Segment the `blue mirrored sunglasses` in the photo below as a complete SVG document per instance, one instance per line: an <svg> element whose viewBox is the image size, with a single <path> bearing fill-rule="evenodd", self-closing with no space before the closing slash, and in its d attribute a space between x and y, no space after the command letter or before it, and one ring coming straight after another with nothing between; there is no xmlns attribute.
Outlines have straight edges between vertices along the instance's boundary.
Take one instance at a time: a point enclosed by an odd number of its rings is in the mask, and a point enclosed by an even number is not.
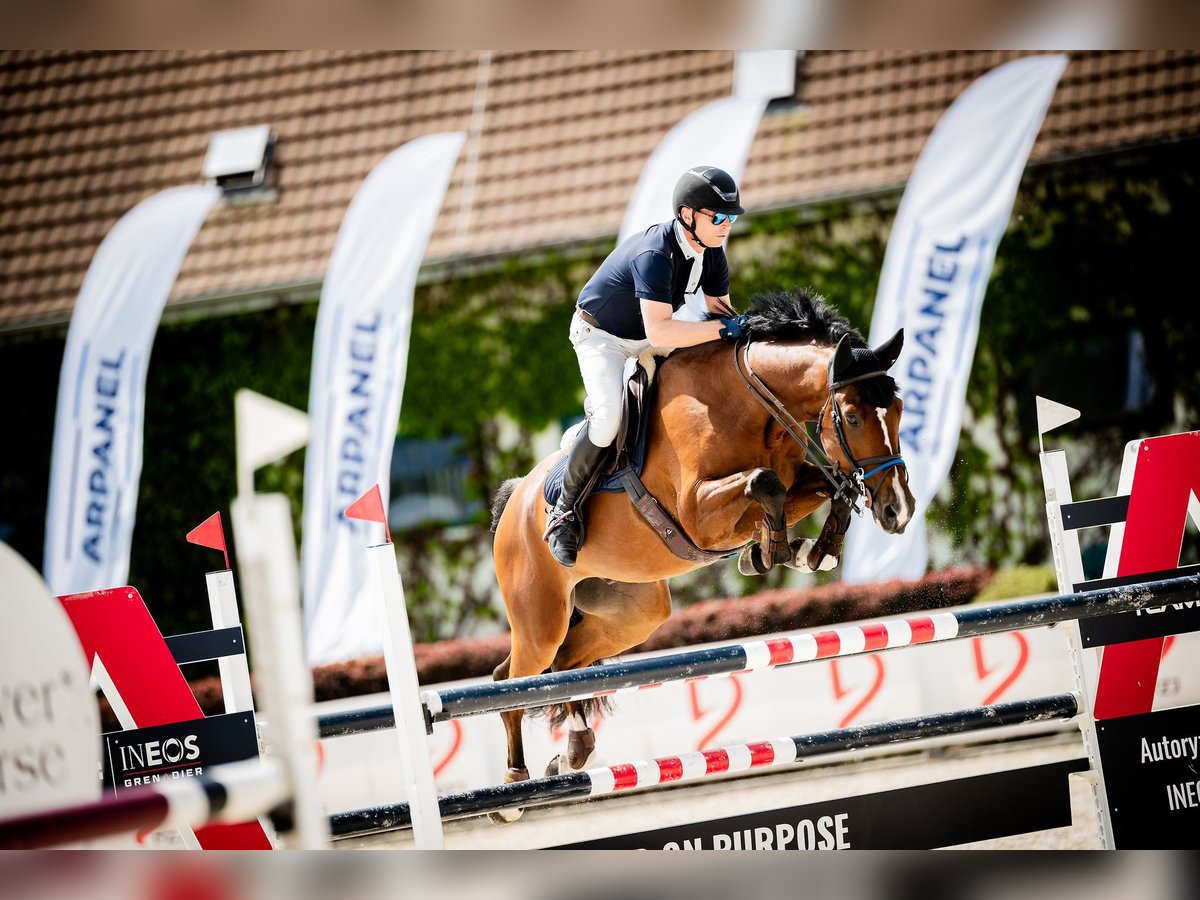
<svg viewBox="0 0 1200 900"><path fill-rule="evenodd" d="M712 213L700 213L711 219L714 226L721 226L728 220L731 225L738 219L738 214Z"/></svg>

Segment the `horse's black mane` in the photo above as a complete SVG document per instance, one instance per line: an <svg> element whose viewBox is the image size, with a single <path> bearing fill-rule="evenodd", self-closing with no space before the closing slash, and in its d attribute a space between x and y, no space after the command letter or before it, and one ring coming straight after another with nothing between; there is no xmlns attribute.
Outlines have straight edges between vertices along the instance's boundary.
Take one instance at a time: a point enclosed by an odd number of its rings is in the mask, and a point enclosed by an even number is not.
<svg viewBox="0 0 1200 900"><path fill-rule="evenodd" d="M751 339L796 339L809 338L835 346L844 335L850 335L851 347L864 348L868 345L859 333L819 295L805 289L754 295L750 302L746 329Z"/></svg>
<svg viewBox="0 0 1200 900"><path fill-rule="evenodd" d="M772 339L811 339L824 344L835 345L848 334L854 362L844 378L881 370L885 368L858 332L819 295L805 289L754 295L747 313L746 331L751 340ZM860 394L865 402L878 407L890 405L897 387L893 378L887 375L859 382Z"/></svg>

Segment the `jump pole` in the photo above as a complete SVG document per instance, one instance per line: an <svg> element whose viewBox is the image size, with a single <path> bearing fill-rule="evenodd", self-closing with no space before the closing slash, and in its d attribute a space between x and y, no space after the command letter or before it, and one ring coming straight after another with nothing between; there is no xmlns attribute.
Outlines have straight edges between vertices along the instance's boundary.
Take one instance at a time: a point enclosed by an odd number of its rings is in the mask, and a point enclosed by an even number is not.
<svg viewBox="0 0 1200 900"><path fill-rule="evenodd" d="M758 742L633 763L610 766L445 795L438 800L441 819L465 818L517 807L527 807L691 781L746 771L789 767L819 756L927 738L970 733L1023 723L1071 719L1078 714L1080 699L1074 692L1052 696ZM331 835L336 838L408 828L413 822L409 803L399 803L335 814L329 818Z"/></svg>
<svg viewBox="0 0 1200 900"><path fill-rule="evenodd" d="M779 667L921 644L954 640L1038 627L1162 605L1200 600L1200 576L1195 575L1043 598L1035 598L813 632L805 632L762 641L754 641L540 675L422 693L427 732L434 723L465 717L648 689L666 683ZM361 733L394 725L389 707L373 707L318 716L318 731L324 737Z"/></svg>
<svg viewBox="0 0 1200 900"><path fill-rule="evenodd" d="M206 573L206 583L214 630L242 624L231 570L225 569ZM254 706L248 667L244 656L237 659L221 658L218 663L225 713L253 710Z"/></svg>
<svg viewBox="0 0 1200 900"><path fill-rule="evenodd" d="M243 822L267 813L289 801L292 795L290 782L283 768L275 759L254 759L214 767L204 774L106 794L97 801L39 812L0 821L0 850L42 849L135 831L142 834L161 829L199 828L208 824Z"/></svg>

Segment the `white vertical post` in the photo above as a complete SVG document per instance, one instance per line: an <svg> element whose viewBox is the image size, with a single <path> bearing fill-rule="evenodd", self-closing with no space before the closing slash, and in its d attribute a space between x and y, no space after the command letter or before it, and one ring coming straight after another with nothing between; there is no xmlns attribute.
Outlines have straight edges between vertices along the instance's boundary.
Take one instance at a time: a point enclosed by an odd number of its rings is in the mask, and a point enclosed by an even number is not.
<svg viewBox="0 0 1200 900"><path fill-rule="evenodd" d="M286 496L249 494L233 500L232 512L261 708L265 713L269 748L282 764L292 791L294 820L299 849L316 849L328 846L329 822L316 789L318 731L311 707L313 696L312 676L304 655L299 595L299 576L290 505Z"/></svg>
<svg viewBox="0 0 1200 900"><path fill-rule="evenodd" d="M1078 720L1091 769L1087 774L1091 782L1099 821L1102 842L1106 849L1113 849L1111 819L1092 709L1098 675L1098 649L1084 649L1078 622L1070 621L1061 625L1067 638L1075 690L1080 702ZM1065 531L1062 523L1061 504L1074 502L1064 450L1043 451L1039 454L1045 491L1047 520L1060 594L1075 592L1074 585L1084 580L1082 560L1076 531Z"/></svg>
<svg viewBox="0 0 1200 900"><path fill-rule="evenodd" d="M218 663L225 709L226 713L249 711L253 709L253 704L247 656L243 655L239 657L222 657ZM212 619L215 630L241 624L240 612L238 607L232 572L227 569L206 573L206 581Z"/></svg>
<svg viewBox="0 0 1200 900"><path fill-rule="evenodd" d="M1118 486L1115 496L1122 496L1131 494L1139 449L1142 443L1142 438L1128 441L1124 449ZM1118 569L1125 528L1125 521L1112 524L1110 528L1103 572L1103 578L1116 578Z"/></svg>
<svg viewBox="0 0 1200 900"><path fill-rule="evenodd" d="M1051 542L1054 550L1056 570L1060 593L1074 593L1074 585L1085 580L1077 531L1064 531L1061 519L1061 505L1073 502L1072 493L1064 450L1042 451L1040 457L1047 507L1047 516Z"/></svg>
<svg viewBox="0 0 1200 900"><path fill-rule="evenodd" d="M424 712L419 696L419 686L403 589L392 544L386 543L368 548L380 601L380 609L385 631L384 649L389 685L401 755L402 774L411 812L416 849L444 849L443 831L432 765L429 757Z"/></svg>

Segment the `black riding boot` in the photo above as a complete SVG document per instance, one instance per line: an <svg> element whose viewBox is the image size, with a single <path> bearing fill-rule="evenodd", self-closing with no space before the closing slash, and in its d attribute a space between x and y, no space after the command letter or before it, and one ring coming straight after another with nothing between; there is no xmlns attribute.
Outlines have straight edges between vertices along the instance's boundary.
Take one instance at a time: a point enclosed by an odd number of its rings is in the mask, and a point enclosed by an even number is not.
<svg viewBox="0 0 1200 900"><path fill-rule="evenodd" d="M581 520L583 494L608 451L609 447L598 447L588 438L588 429L586 425L578 434L570 450L564 477L562 493L548 518L547 539L552 555L563 567L573 567L582 541L583 524Z"/></svg>

